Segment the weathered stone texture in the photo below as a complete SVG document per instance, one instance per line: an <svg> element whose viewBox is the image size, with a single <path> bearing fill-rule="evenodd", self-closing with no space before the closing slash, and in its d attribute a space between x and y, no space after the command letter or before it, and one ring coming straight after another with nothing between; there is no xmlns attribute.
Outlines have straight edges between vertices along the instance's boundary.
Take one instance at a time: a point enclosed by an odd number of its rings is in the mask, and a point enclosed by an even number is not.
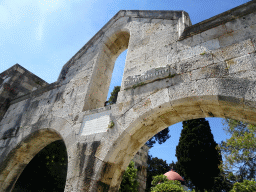
<svg viewBox="0 0 256 192"><path fill-rule="evenodd" d="M256 124L255 80L256 50L255 18L256 2L252 1L195 25L192 25L187 13L183 11L120 11L83 47L64 65L56 82L48 84L17 64L0 75L0 185L1 191L9 191L15 185L15 181L26 165L41 149L53 141L62 139L65 143L68 153L68 169L65 192L81 191L118 191L122 176L132 157L145 168L145 155L143 161L135 155L147 140L163 129L178 122L195 118L214 117L227 117ZM116 104L104 107L116 58L126 49L128 49L124 72L121 87ZM84 128L89 122L99 123L100 116L107 123L115 125L102 131L90 130L94 126ZM141 189L146 187L143 183L146 176L144 169L139 176Z"/></svg>

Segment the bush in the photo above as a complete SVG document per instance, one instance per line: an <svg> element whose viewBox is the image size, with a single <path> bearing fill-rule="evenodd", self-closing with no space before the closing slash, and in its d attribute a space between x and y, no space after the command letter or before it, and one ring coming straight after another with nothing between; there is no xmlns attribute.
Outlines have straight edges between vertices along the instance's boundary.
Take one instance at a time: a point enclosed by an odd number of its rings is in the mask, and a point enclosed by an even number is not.
<svg viewBox="0 0 256 192"><path fill-rule="evenodd" d="M247 180L244 180L242 183L236 182L233 187L233 189L229 192L255 192L256 190L256 181L252 180L251 181Z"/></svg>
<svg viewBox="0 0 256 192"><path fill-rule="evenodd" d="M131 161L124 174L122 180L120 187L119 192L128 192L133 191L131 192L135 192L139 191L137 189L139 184L137 180L137 169L134 168L134 164L136 164L132 161Z"/></svg>
<svg viewBox="0 0 256 192"><path fill-rule="evenodd" d="M151 184L155 186L151 188L151 192L185 192L185 191L181 185L181 183L179 181L175 180L176 181L170 180L169 181L165 175L159 175L152 178L154 178Z"/></svg>

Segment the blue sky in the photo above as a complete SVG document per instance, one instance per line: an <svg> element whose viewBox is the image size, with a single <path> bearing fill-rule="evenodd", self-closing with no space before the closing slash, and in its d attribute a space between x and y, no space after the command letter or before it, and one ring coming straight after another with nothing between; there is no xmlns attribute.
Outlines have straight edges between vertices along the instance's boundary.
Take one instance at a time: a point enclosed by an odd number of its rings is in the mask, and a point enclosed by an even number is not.
<svg viewBox="0 0 256 192"><path fill-rule="evenodd" d="M189 14L192 24L195 24L247 2L249 0L143 0L114 0L16 0L0 0L0 73L5 70L18 63L33 73L51 84L56 81L63 65L77 52L120 10L184 10ZM182 126L181 122L170 127L171 138L165 144L157 145L150 150L150 154L156 156L165 160L169 163L176 161L175 152L176 144L177 146ZM121 85L122 76L125 62L126 52L125 50L118 58L116 62L112 77L109 94L115 85ZM219 143L228 137L222 129L221 118L206 118L209 122L216 142Z"/></svg>

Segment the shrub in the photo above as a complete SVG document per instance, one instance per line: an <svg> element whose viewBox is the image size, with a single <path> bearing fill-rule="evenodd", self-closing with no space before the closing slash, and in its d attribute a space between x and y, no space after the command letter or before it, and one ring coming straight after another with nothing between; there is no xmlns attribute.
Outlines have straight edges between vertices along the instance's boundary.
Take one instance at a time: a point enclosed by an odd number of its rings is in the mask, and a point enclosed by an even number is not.
<svg viewBox="0 0 256 192"><path fill-rule="evenodd" d="M185 192L185 191L181 185L181 183L179 181L175 180L176 181L170 180L169 181L165 175L159 175L152 178L154 178L151 184L155 186L151 188L151 192Z"/></svg>
<svg viewBox="0 0 256 192"><path fill-rule="evenodd" d="M244 180L244 181L240 183L241 182L236 182L233 187L233 189L229 192L255 192L256 190L256 181L252 180L251 181L247 180Z"/></svg>

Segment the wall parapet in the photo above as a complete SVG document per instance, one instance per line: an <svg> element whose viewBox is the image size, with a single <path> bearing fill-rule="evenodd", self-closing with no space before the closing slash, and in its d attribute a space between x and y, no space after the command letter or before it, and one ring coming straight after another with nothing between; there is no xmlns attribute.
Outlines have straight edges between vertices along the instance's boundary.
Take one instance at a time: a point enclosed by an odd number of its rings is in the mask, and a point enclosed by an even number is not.
<svg viewBox="0 0 256 192"><path fill-rule="evenodd" d="M203 21L193 25L186 27L183 32L178 41L180 41L187 38L192 36L203 32L210 29L226 23L228 22L244 16L254 12L256 11L256 1L254 0L253 0L249 2L241 5L232 9L222 13Z"/></svg>

